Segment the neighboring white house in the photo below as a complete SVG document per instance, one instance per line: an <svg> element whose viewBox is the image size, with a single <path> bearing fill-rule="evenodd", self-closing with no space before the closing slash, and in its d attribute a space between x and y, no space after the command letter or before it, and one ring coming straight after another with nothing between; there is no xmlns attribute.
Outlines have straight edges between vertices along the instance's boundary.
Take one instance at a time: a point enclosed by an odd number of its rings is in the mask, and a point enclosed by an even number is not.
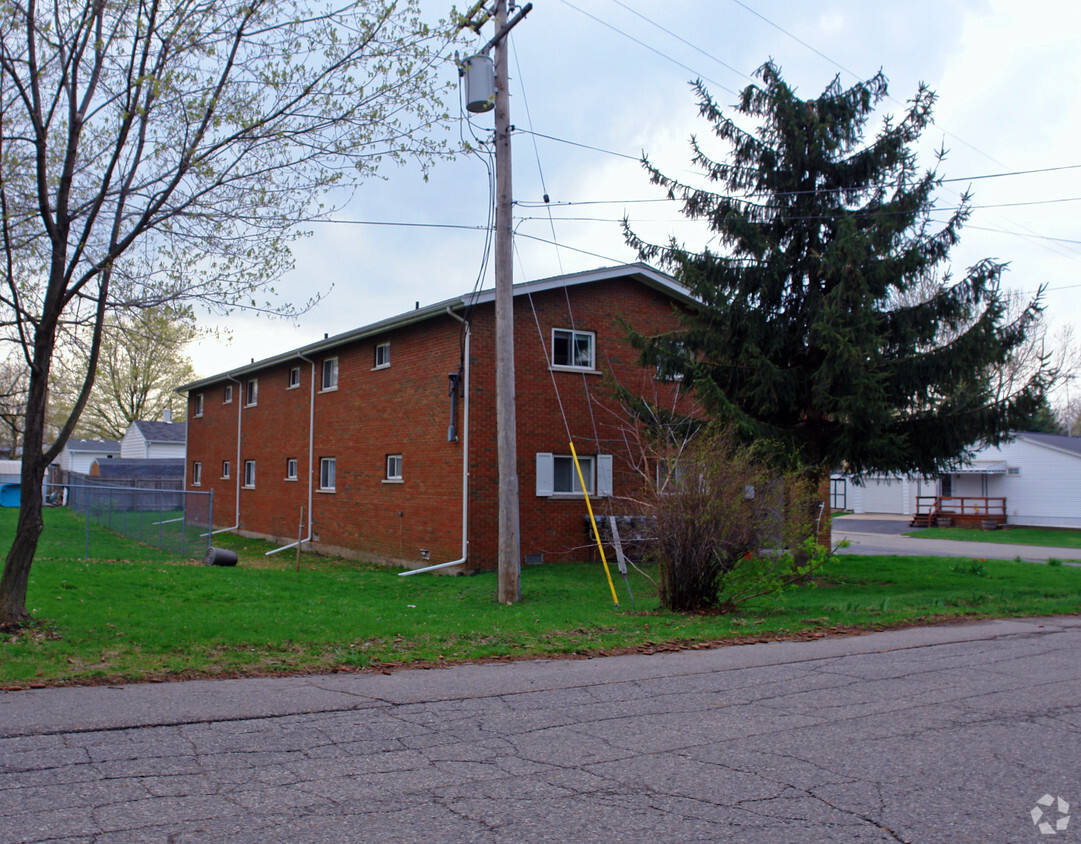
<svg viewBox="0 0 1081 844"><path fill-rule="evenodd" d="M143 459L184 458L186 453L186 423L175 423L167 421L153 422L137 420L130 424L120 444L122 458L131 459Z"/></svg>
<svg viewBox="0 0 1081 844"><path fill-rule="evenodd" d="M980 449L966 466L936 479L919 479L875 477L866 479L861 487L846 477L846 507L856 513L885 513L911 515L916 513L916 496L951 496L1005 498L1007 518L1010 524L1056 527L1081 527L1081 437L1034 433L1017 433L1012 441L999 446Z"/></svg>
<svg viewBox="0 0 1081 844"><path fill-rule="evenodd" d="M62 471L88 475L91 465L95 462L121 457L121 444L116 441L99 441L73 438L68 441L53 465L58 465Z"/></svg>

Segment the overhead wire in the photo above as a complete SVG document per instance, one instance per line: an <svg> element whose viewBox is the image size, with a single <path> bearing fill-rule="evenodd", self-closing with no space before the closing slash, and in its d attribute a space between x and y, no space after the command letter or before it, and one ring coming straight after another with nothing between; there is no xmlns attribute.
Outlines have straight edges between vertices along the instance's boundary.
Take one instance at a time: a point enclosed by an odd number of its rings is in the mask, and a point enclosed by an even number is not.
<svg viewBox="0 0 1081 844"><path fill-rule="evenodd" d="M536 162L541 185L544 202L547 206L549 200L549 194L546 184L538 146L536 142L536 135L532 131L533 125L524 83L523 76L512 36L508 35L507 40L513 55L518 76L518 83L520 88L532 139ZM554 220L549 207L548 216L553 241L557 241ZM557 244L556 251L556 257L559 268L560 274L564 273L562 258Z"/></svg>

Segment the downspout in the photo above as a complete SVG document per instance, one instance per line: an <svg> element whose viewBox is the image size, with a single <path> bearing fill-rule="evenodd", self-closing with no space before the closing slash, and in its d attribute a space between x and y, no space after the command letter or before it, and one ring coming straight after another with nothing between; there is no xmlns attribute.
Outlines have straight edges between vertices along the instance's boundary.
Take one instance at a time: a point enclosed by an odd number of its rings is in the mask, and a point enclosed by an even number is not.
<svg viewBox="0 0 1081 844"><path fill-rule="evenodd" d="M457 315L448 306L446 310L447 314L464 325L465 331L463 380L464 384L462 451L462 506L461 557L455 560L399 573L399 576L408 576L463 564L467 561L468 553L468 481L470 374L470 338L471 326L469 321Z"/></svg>
<svg viewBox="0 0 1081 844"><path fill-rule="evenodd" d="M316 372L316 362L298 353L300 359L311 364L309 415L308 472L307 515L307 536L300 540L274 549L264 554L269 556L285 550L297 547L312 540L313 522L312 510L313 498L313 464L314 448L314 411Z"/></svg>
<svg viewBox="0 0 1081 844"><path fill-rule="evenodd" d="M237 384L237 394L235 398L237 406L237 425L236 464L234 468L236 480L235 503L235 524L229 527L211 531L211 536L221 533L239 529L240 509L240 496L242 472L241 457L242 427L242 407L243 397L241 381L230 375L226 375L227 379Z"/></svg>

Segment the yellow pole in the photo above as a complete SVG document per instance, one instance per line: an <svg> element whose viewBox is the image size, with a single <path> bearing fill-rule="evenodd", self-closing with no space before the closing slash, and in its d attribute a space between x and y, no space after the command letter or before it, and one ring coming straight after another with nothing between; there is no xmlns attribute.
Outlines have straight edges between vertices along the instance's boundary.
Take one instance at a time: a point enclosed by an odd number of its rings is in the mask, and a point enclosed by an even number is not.
<svg viewBox="0 0 1081 844"><path fill-rule="evenodd" d="M605 554L588 494L587 489L573 441L569 445L585 500L593 531L600 553L601 558L616 609L619 609L619 602L610 573Z"/></svg>

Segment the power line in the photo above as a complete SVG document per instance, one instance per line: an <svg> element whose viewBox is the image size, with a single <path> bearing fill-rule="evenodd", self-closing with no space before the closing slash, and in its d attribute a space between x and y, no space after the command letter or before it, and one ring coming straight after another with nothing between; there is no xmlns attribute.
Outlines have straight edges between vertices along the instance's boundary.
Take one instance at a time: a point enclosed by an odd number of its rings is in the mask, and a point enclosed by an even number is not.
<svg viewBox="0 0 1081 844"><path fill-rule="evenodd" d="M620 0L611 0L616 4L644 21L655 27L711 60L716 62L736 74L743 77L749 81L753 82L753 78L749 75L718 58L702 48L687 40L660 24L632 8Z"/></svg>
<svg viewBox="0 0 1081 844"><path fill-rule="evenodd" d="M702 79L735 96L739 96L738 92L709 77L699 73L694 69L655 47L633 36L613 25L574 5L567 0L560 0L563 4L633 42Z"/></svg>
<svg viewBox="0 0 1081 844"><path fill-rule="evenodd" d="M741 0L731 0L736 4L813 52L842 71L859 80L863 79L860 75L841 64L830 56L819 50L812 45L790 32L772 20L751 7ZM955 139L979 154L1001 166L1007 166L1001 161L973 145L957 135L949 131L936 122L932 116L931 122L945 134ZM904 108L907 104L886 93L887 98L896 104Z"/></svg>

